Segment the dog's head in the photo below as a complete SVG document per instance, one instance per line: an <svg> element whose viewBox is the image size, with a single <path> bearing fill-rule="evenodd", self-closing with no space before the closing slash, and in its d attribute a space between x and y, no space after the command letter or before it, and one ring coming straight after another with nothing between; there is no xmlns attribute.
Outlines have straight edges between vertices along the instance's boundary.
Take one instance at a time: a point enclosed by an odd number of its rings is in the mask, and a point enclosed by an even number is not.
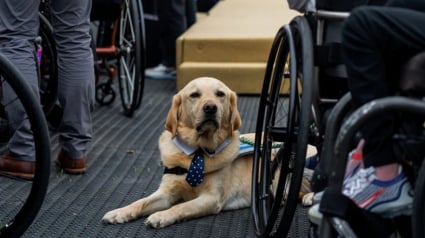
<svg viewBox="0 0 425 238"><path fill-rule="evenodd" d="M193 80L189 83L173 97L173 101L166 120L165 128L172 133L173 137L177 134L182 137L198 138L202 137L211 139L215 136L226 138L232 135L233 131L238 129L241 124L241 120L239 112L237 108L237 95L222 82L217 79L209 77L202 77Z"/></svg>

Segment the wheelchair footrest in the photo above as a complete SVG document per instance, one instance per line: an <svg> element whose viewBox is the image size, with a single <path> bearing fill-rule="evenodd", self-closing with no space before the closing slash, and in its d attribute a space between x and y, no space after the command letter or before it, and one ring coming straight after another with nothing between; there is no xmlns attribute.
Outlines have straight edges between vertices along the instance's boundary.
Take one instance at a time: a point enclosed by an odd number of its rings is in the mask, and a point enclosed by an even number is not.
<svg viewBox="0 0 425 238"><path fill-rule="evenodd" d="M384 237L388 236L394 232L395 228L392 221L388 219L385 219L378 215L367 211L358 207L352 200L345 196L338 190L327 188L324 192L320 205L319 211L326 216L342 218L349 224L352 230L356 233L358 237Z"/></svg>

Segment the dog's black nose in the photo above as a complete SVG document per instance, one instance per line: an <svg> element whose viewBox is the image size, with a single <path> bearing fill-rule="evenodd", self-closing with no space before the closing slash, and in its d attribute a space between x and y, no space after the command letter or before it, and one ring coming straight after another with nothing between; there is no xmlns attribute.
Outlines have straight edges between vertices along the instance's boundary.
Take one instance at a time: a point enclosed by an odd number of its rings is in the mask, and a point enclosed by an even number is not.
<svg viewBox="0 0 425 238"><path fill-rule="evenodd" d="M206 103L205 105L204 103L203 110L206 114L215 114L217 111L217 106L214 104Z"/></svg>

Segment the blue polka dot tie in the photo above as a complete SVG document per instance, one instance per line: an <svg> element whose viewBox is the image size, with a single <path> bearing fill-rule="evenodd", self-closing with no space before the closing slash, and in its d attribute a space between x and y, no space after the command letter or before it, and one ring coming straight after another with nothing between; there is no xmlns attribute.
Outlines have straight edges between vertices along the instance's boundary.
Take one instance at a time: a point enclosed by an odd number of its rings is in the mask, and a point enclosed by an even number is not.
<svg viewBox="0 0 425 238"><path fill-rule="evenodd" d="M198 185L203 182L204 174L204 159L202 150L197 150L191 162L190 166L189 171L186 177L186 181L193 187L197 186Z"/></svg>

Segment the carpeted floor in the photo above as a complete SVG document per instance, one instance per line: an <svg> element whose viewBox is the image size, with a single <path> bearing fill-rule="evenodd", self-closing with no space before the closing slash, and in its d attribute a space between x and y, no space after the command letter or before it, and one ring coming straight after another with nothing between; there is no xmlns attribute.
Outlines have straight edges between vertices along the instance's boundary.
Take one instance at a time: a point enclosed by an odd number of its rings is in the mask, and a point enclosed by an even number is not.
<svg viewBox="0 0 425 238"><path fill-rule="evenodd" d="M217 238L226 237L238 238L255 237L251 216L250 208L222 213L188 221L157 230L145 227L142 219L122 225L110 225L102 224L101 219L105 212L127 204L151 193L156 189L160 181L163 170L159 162L159 153L157 143L158 138L164 127L164 121L170 105L172 96L175 92L174 81L146 80L143 101L141 107L132 118L125 117L121 112L121 106L119 96L111 106L96 106L93 119L94 127L94 136L91 149L88 154L89 158L87 174L81 175L68 175L57 169L52 162L48 193L41 209L35 220L22 237L103 237L200 237L204 238L211 237ZM242 133L254 131L259 98L251 96L240 96L238 104L241 115L243 119ZM307 237L308 222L306 216L306 209L298 209L289 237ZM5 196L11 193L4 189L0 194L0 214L4 215L7 204L12 204L16 196ZM52 160L56 158L58 147L56 135L52 135ZM8 178L0 178L0 183L20 183ZM19 186L15 186L13 193L19 193Z"/></svg>

